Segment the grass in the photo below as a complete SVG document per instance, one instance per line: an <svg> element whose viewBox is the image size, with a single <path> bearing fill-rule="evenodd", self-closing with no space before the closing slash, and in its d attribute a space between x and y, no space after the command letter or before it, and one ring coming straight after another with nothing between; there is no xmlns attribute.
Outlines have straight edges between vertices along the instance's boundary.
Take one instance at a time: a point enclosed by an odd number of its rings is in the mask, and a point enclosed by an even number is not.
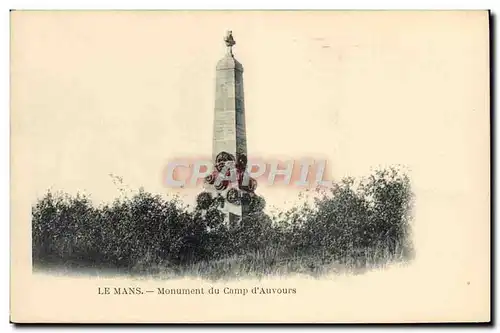
<svg viewBox="0 0 500 333"><path fill-rule="evenodd" d="M186 277L207 279L212 281L257 278L287 276L306 276L314 278L320 278L326 275L337 274L360 274L373 269L383 269L394 263L406 263L409 259L404 249L400 247L393 255L384 249L372 251L359 251L359 257L352 256L341 258L334 258L326 254L311 256L301 256L281 257L278 251L259 251L243 255L234 255L223 259L199 262L182 266L172 266L164 264L148 265L138 265L132 269L132 275L139 276L145 276L158 279L173 279Z"/></svg>

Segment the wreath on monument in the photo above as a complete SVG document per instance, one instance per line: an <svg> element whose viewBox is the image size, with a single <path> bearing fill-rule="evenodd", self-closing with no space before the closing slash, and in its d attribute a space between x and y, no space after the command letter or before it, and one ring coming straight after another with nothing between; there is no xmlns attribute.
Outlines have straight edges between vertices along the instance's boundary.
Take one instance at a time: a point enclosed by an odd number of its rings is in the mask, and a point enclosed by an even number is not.
<svg viewBox="0 0 500 333"><path fill-rule="evenodd" d="M256 190L257 186L257 181L253 178L246 178L244 174L238 179L239 183L239 188L245 191L249 192L253 192Z"/></svg>
<svg viewBox="0 0 500 333"><path fill-rule="evenodd" d="M196 200L197 204L198 207L202 209L208 209L211 205L213 201L213 199L212 195L208 192L201 192L198 196Z"/></svg>
<svg viewBox="0 0 500 333"><path fill-rule="evenodd" d="M250 205L250 207L249 207L252 212L259 212L264 210L266 204L264 198L260 196L256 195L255 194L252 198Z"/></svg>
<svg viewBox="0 0 500 333"><path fill-rule="evenodd" d="M226 190L229 184L229 181L227 180L222 180L217 183L217 181L214 186L216 190L221 191Z"/></svg>
<svg viewBox="0 0 500 333"><path fill-rule="evenodd" d="M215 172L213 172L209 175L205 177L205 182L208 184L213 185L215 183L217 176L217 172L213 171Z"/></svg>
<svg viewBox="0 0 500 333"><path fill-rule="evenodd" d="M217 171L221 172L223 169L228 163L229 162L235 162L235 157L231 154L224 151L222 152L220 152L216 157L215 162L215 166L217 170Z"/></svg>

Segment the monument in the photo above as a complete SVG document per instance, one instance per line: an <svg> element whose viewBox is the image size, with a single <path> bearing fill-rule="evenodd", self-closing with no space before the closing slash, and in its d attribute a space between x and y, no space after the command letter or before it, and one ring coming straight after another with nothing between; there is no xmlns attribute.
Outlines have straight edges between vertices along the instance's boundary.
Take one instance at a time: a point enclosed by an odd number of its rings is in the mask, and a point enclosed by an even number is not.
<svg viewBox="0 0 500 333"><path fill-rule="evenodd" d="M219 209L224 213L225 221L231 225L235 225L247 214L259 206L259 197L254 193L257 185L256 180L250 177L247 170L247 151L245 117L243 78L243 66L234 58L233 47L236 43L230 30L228 31L224 39L227 50L225 56L217 62L216 70L215 107L214 111L213 134L212 156L214 167L211 174L205 178L205 191L219 203Z"/></svg>

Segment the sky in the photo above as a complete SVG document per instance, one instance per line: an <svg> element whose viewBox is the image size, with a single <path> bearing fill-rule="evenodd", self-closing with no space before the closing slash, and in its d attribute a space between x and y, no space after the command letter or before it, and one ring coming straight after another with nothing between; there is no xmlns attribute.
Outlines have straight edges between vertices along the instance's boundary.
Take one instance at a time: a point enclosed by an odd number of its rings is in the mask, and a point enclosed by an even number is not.
<svg viewBox="0 0 500 333"><path fill-rule="evenodd" d="M272 159L297 159L315 157L329 161L327 167L334 180L347 176L368 176L373 168L399 164L410 170L415 190L438 195L462 195L489 180L480 174L489 170L484 157L488 149L487 80L488 76L487 23L482 12L403 13L365 12L95 12L35 12L13 13L11 50L13 163L23 172L22 177L29 185L30 198L34 200L49 189L89 193L97 202L111 200L120 195L110 174L120 176L131 191L140 188L156 193L172 193L162 182L162 173L168 161L181 157L210 156L215 86L215 64L225 53L223 38L226 30L232 30L236 43L233 54L243 64L248 148L250 156ZM270 205L285 206L297 198L298 191L289 187L260 185L258 189ZM175 190L189 201L200 189Z"/></svg>

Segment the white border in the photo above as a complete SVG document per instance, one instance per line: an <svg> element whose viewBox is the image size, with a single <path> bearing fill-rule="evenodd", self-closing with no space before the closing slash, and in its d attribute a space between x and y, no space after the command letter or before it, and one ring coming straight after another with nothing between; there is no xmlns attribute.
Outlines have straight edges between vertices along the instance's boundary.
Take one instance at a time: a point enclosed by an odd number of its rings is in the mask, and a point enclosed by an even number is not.
<svg viewBox="0 0 500 333"><path fill-rule="evenodd" d="M44 1L42 6L41 1L31 0L7 1L3 2L9 5L4 8L15 9L131 9L234 9L328 9L357 10L368 9L385 10L402 9L406 10L419 9L488 9L496 7L495 1L489 0L463 1L424 0L416 1L369 1L361 0L339 1L310 0L304 1L288 0L290 1L262 0L218 1L184 0L185 1L152 0L143 0L139 1L127 0L115 1L103 0L69 1L58 0Z"/></svg>
<svg viewBox="0 0 500 333"><path fill-rule="evenodd" d="M9 19L9 9L39 9L43 10L60 9L126 9L130 10L139 9L143 10L160 9L230 9L234 10L243 9L322 9L357 10L392 10L397 9L404 10L421 9L425 10L490 9L494 14L498 14L500 1L496 0L454 1L423 0L413 1L373 1L368 0L332 1L309 0L305 1L246 0L234 1L216 1L186 0L182 1L124 0L117 1L97 0L75 1L64 0L40 1L33 0L29 1L2 1L0 6L2 10L0 15L2 27L0 36L3 49L1 53L1 101L5 111L1 112L0 125L0 155L3 160L1 164L2 181L1 188L0 212L3 218L2 222L4 242L3 249L0 253L6 273L2 275L2 284L4 293L1 304L2 325L10 331L14 330L13 326L8 323L9 305L9 270L6 265L10 260L10 245L9 241L10 231L10 217L9 202L10 183L9 138L10 134L9 77L9 38L10 34ZM63 331L75 331L76 327L67 328ZM429 331L437 331L439 328L424 328ZM498 97L498 84L493 92ZM348 328L352 331L360 330L363 328ZM392 328L399 332L406 328ZM133 329L144 330L147 328L134 327ZM498 143L494 151L498 155ZM101 327L94 328L99 331L105 329ZM343 329L349 327L335 327L335 329ZM495 235L498 240L498 226ZM494 59L498 64L498 54ZM26 332L35 328L25 328ZM496 267L498 264L498 257L496 257ZM168 327L169 331L176 328ZM494 204L499 202L497 197ZM473 329L478 330L482 328L478 327ZM494 34L498 38L498 32ZM499 315L495 314L496 319Z"/></svg>

